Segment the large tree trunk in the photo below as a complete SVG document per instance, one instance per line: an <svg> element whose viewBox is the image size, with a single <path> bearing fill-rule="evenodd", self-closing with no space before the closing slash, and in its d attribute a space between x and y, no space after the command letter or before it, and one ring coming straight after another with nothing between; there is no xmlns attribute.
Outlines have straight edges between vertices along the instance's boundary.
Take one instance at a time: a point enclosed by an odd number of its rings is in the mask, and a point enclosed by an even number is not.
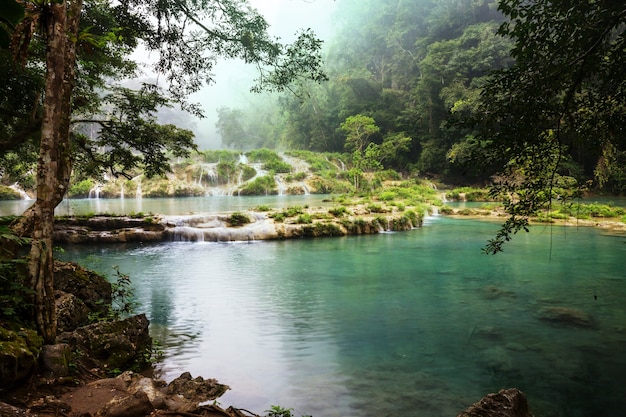
<svg viewBox="0 0 626 417"><path fill-rule="evenodd" d="M75 75L76 44L82 1L63 1L59 3L50 3L47 7L46 25L47 45L45 92L40 150L37 173L37 200L24 220L32 227L32 239L29 263L29 276L34 294L34 316L38 331L47 343L53 343L57 329L54 291L53 248L54 209L62 200L68 187L71 168L70 134L71 98Z"/></svg>

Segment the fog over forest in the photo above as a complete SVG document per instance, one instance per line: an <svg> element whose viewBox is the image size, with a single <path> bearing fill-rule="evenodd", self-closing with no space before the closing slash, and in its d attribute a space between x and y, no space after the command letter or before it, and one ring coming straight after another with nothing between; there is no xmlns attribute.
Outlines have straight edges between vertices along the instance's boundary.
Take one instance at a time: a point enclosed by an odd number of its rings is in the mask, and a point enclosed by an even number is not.
<svg viewBox="0 0 626 417"><path fill-rule="evenodd" d="M191 97L191 101L201 103L205 113L205 119L198 119L192 116L171 114L168 111L168 117L180 117L175 119L175 123L194 131L197 143L201 149L217 149L221 147L221 139L215 128L217 117L216 109L223 106L230 107L245 105L258 94L249 92L253 82L257 75L255 67L251 65L246 65L240 61L229 60L219 63L215 69L215 84L204 88L198 93ZM250 4L257 9L270 25L269 33L274 36L279 37L283 43L291 43L295 39L295 35L299 30L309 28L313 29L317 36L327 43L331 38L334 30L333 21L333 16L336 6L336 0L249 0ZM168 122L173 122L171 118Z"/></svg>

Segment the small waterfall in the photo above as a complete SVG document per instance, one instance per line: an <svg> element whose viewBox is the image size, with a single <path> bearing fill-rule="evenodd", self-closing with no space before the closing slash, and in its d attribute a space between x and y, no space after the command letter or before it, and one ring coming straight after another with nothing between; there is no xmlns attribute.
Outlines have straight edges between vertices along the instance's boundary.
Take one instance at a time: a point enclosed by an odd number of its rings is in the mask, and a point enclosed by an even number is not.
<svg viewBox="0 0 626 417"><path fill-rule="evenodd" d="M24 190L20 188L18 183L16 181L16 183L8 187L20 194L21 198L24 200L32 200L32 199Z"/></svg>
<svg viewBox="0 0 626 417"><path fill-rule="evenodd" d="M307 186L303 182L302 186L304 194L305 195L310 195L310 192Z"/></svg>
<svg viewBox="0 0 626 417"><path fill-rule="evenodd" d="M443 192L442 195L442 201L443 203L447 203L448 201L446 197L446 192Z"/></svg>
<svg viewBox="0 0 626 417"><path fill-rule="evenodd" d="M241 153L239 157L239 163L242 164L248 164L248 160L245 154Z"/></svg>
<svg viewBox="0 0 626 417"><path fill-rule="evenodd" d="M204 170L204 166L202 165L200 168L200 174L198 178L197 183L198 186L202 186L202 179Z"/></svg>
<svg viewBox="0 0 626 417"><path fill-rule="evenodd" d="M137 184L136 193L136 198L141 199L142 197L142 189L141 180L139 179Z"/></svg>
<svg viewBox="0 0 626 417"><path fill-rule="evenodd" d="M91 199L98 199L100 198L101 186L100 184L96 184L89 192L88 198Z"/></svg>
<svg viewBox="0 0 626 417"><path fill-rule="evenodd" d="M202 229L188 226L177 226L173 232L173 241L182 242L204 242L204 233Z"/></svg>
<svg viewBox="0 0 626 417"><path fill-rule="evenodd" d="M285 190L285 186L280 177L281 176L277 174L274 178L277 185L278 193L279 197L280 196L284 195Z"/></svg>
<svg viewBox="0 0 626 417"><path fill-rule="evenodd" d="M124 200L124 187L123 182L120 186L120 199Z"/></svg>

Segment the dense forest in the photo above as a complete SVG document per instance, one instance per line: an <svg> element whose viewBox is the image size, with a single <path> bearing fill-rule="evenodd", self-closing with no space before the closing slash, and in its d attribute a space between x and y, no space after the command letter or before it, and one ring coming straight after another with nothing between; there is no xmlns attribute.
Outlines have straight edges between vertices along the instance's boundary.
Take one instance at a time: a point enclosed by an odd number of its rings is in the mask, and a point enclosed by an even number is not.
<svg viewBox="0 0 626 417"><path fill-rule="evenodd" d="M365 150L370 143L379 146L385 157L382 162L388 168L427 175L442 175L460 180L468 171L453 164L455 150L465 139L468 131L449 122L452 112L458 115L471 110L490 71L511 66L513 61L510 55L511 40L495 35L503 19L495 1L421 1L344 1L339 3L337 12L338 30L334 38L326 47L325 65L330 81L321 84L309 83L300 86L295 94L285 94L278 100L245 109L220 108L218 126L225 146L237 149L265 147L334 152L355 151L346 124L358 117L373 130L361 146Z"/></svg>
<svg viewBox="0 0 626 417"><path fill-rule="evenodd" d="M576 12L568 13L568 2L534 2L534 6L514 1L387 1L343 1L338 4L337 17L340 29L327 47L325 60L329 81L321 84L309 83L299 86L298 94L283 95L280 101L241 109L220 108L218 126L225 146L236 149L265 147L351 153L355 150L346 125L353 117L363 117L360 122L372 129L360 146L363 152L371 143L385 167L426 176L439 176L450 182L486 184L510 161L493 158L492 139L497 136L502 146L532 149L534 138L523 138L515 146L511 141L525 130L536 137L557 130L559 150L545 151L559 154L557 173L579 184L594 180L593 186L614 193L623 192L626 186L624 166L624 79L618 73L624 50L624 7L601 2L575 8ZM509 100L511 114L496 115L496 107L504 111L507 107L500 100ZM519 149L507 156L512 159L525 153ZM523 124L535 118L536 129ZM493 110L481 103L493 101ZM490 120L486 112L499 118ZM508 123L516 118L523 123Z"/></svg>

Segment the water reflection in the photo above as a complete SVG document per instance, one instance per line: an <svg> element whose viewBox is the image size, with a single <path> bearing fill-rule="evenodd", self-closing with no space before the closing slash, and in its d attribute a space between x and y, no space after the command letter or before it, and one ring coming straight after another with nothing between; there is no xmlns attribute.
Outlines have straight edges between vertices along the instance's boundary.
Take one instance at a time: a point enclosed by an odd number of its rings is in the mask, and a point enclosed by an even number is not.
<svg viewBox="0 0 626 417"><path fill-rule="evenodd" d="M488 392L516 385L528 394L535 414L558 416L626 416L626 404L621 388L626 380L626 359L622 353L626 342L626 278L623 266L626 250L621 239L607 237L592 229L557 229L555 234L520 235L505 252L496 256L480 255L480 249L495 230L495 224L441 218L411 232L346 238L226 244L200 243L175 243L99 248L69 248L64 256L76 260L96 259L99 271L117 265L132 277L142 309L151 317L153 335L161 341L166 356L161 374L169 380L188 370L194 375L217 378L233 388L219 401L260 412L275 404L296 408L296 413L320 416L375 416L384 415L451 416ZM591 317L592 324L587 327L541 320L541 312L552 307L564 307Z"/></svg>

